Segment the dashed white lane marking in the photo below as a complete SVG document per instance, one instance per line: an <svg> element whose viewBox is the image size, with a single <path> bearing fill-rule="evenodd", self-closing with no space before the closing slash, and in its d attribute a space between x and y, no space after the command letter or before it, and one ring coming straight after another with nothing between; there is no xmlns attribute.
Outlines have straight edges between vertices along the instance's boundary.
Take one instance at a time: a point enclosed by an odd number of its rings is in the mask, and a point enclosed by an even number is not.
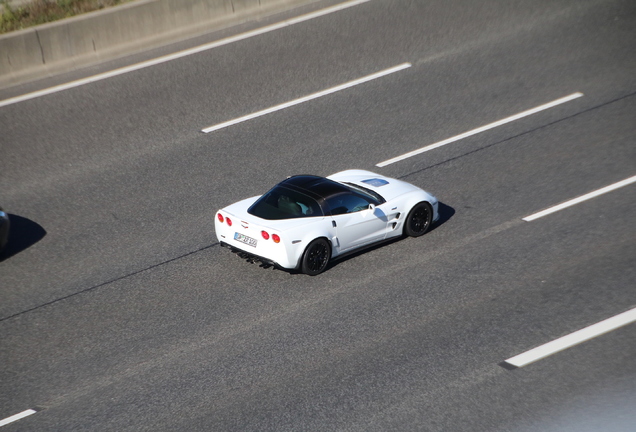
<svg viewBox="0 0 636 432"><path fill-rule="evenodd" d="M556 353L591 339L636 321L636 308L630 310L560 338L508 359L504 362L515 367L520 368Z"/></svg>
<svg viewBox="0 0 636 432"><path fill-rule="evenodd" d="M330 94L391 74L407 68L411 67L411 63L404 63L397 66L369 75L316 93L278 105L238 118L202 129L202 132L207 133L214 131L239 123L249 120L277 111L302 103Z"/></svg>
<svg viewBox="0 0 636 432"><path fill-rule="evenodd" d="M629 178L581 196L544 210L526 217L522 218L522 220L529 222L555 212L582 202L630 184L636 182L636 176L634 176Z"/></svg>
<svg viewBox="0 0 636 432"><path fill-rule="evenodd" d="M30 409L14 415L10 417L0 420L0 427L4 426L11 423L26 417L36 413L38 411L32 410L34 409Z"/></svg>
<svg viewBox="0 0 636 432"><path fill-rule="evenodd" d="M111 71L34 92L0 101L0 107L36 98L109 78L170 61L239 41L306 21L358 5L371 1L372 0L353 0L287 20L227 38L182 51Z"/></svg>
<svg viewBox="0 0 636 432"><path fill-rule="evenodd" d="M446 145L485 131L542 111L570 101L583 96L583 93L578 92L556 100L520 113L486 125L447 139L424 147L379 163L375 166L383 167L411 157Z"/></svg>

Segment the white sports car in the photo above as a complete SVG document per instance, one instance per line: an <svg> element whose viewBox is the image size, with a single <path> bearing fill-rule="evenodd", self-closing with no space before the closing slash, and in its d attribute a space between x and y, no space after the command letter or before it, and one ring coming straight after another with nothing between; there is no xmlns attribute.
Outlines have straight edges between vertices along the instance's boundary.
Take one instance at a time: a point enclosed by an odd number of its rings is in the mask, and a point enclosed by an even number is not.
<svg viewBox="0 0 636 432"><path fill-rule="evenodd" d="M242 200L218 211L215 220L216 235L221 245L253 260L286 269L295 269L310 275L316 275L324 271L330 260L371 244L406 234L415 237L423 235L439 217L437 199L429 193L409 183L363 170L347 170L332 175L326 178L312 175L300 175L287 178L263 195Z"/></svg>

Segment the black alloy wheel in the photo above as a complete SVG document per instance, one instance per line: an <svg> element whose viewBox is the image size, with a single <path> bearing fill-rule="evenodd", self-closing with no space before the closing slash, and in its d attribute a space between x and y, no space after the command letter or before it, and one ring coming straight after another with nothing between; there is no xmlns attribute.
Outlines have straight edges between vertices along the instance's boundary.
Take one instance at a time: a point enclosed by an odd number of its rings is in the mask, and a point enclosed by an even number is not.
<svg viewBox="0 0 636 432"><path fill-rule="evenodd" d="M432 222L433 211L431 205L426 202L420 202L413 207L409 213L405 222L404 232L409 236L415 237L419 237L427 232Z"/></svg>
<svg viewBox="0 0 636 432"><path fill-rule="evenodd" d="M324 271L330 259L330 247L328 241L322 238L320 238L311 242L305 250L301 263L301 269L302 273L313 276L317 275Z"/></svg>

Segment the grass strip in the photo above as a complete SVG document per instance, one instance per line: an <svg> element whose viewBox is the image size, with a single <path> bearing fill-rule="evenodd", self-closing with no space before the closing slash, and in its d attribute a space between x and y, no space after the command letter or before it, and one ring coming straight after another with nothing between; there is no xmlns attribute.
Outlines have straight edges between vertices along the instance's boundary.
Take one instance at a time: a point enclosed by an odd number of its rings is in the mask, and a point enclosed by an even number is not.
<svg viewBox="0 0 636 432"><path fill-rule="evenodd" d="M55 21L121 4L132 0L33 0L27 3L12 6L7 0L0 0L0 34L22 29L37 25Z"/></svg>

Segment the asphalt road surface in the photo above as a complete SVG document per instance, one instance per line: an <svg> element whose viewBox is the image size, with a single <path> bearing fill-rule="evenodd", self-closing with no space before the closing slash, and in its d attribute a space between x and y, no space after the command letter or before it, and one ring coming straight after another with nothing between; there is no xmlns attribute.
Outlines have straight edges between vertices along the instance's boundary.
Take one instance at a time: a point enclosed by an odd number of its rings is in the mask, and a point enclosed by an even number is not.
<svg viewBox="0 0 636 432"><path fill-rule="evenodd" d="M524 217L636 176L636 3L630 0L503 1L373 0L169 61L0 107L0 203L13 218L12 238L0 265L0 421L21 413L32 414L1 427L5 431L627 431L636 430L636 324L631 323L517 369L505 360L636 307L636 182L529 222ZM217 245L213 224L216 209L262 192L290 174L328 175L349 168L366 169L409 181L435 194L442 203L442 220L424 237L393 242L332 264L324 274L312 277L251 264ZM245 33L337 4L320 1L305 8L96 67L1 91L1 101ZM206 134L202 129L333 88L407 62L411 67ZM583 95L480 132L479 128L578 93ZM444 140L450 143L382 167L379 163Z"/></svg>

